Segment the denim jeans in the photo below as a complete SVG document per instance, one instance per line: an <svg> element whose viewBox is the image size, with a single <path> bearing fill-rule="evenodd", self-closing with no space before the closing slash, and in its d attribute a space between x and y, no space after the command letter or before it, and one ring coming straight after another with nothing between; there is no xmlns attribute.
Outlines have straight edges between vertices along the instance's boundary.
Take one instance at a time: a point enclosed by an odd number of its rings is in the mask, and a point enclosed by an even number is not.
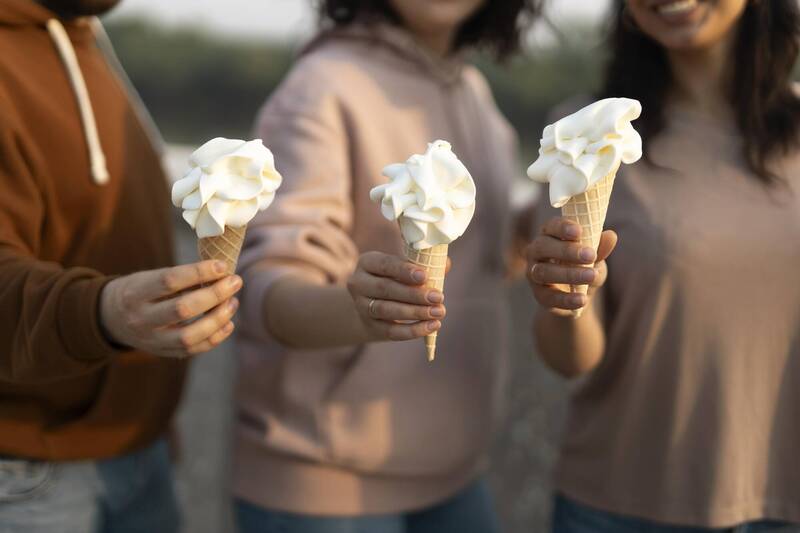
<svg viewBox="0 0 800 533"><path fill-rule="evenodd" d="M76 462L47 462L0 458L0 533L178 533L180 520L172 482L171 467L166 442L159 442L135 453L107 460Z"/></svg>
<svg viewBox="0 0 800 533"><path fill-rule="evenodd" d="M497 533L498 529L491 499L486 483L480 481L449 500L433 507L415 512L400 514L348 517L326 517L302 515L267 510L240 500L236 501L236 512L240 533Z"/></svg>
<svg viewBox="0 0 800 533"><path fill-rule="evenodd" d="M770 521L752 522L729 528L715 529L666 525L626 516L606 512L583 505L563 496L556 496L552 523L552 533L800 533L800 526L780 522Z"/></svg>

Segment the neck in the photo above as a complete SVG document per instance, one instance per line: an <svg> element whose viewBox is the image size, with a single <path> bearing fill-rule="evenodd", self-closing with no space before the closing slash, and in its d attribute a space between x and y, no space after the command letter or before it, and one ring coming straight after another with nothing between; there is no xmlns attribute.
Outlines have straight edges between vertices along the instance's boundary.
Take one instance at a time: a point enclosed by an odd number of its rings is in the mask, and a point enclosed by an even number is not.
<svg viewBox="0 0 800 533"><path fill-rule="evenodd" d="M451 53L455 38L454 32L436 32L438 33L426 34L415 34L416 40L427 50L437 57L441 58L445 58Z"/></svg>
<svg viewBox="0 0 800 533"><path fill-rule="evenodd" d="M697 112L722 121L732 120L733 112L728 100L729 69L731 53L733 46L733 36L708 49L685 51L669 51L668 55L675 86L672 96L676 102Z"/></svg>

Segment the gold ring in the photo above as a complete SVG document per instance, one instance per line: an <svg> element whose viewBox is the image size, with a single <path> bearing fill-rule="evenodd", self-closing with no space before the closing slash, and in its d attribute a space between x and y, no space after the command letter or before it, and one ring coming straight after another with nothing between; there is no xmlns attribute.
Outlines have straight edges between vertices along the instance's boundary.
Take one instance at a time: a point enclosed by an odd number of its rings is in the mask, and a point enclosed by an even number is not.
<svg viewBox="0 0 800 533"><path fill-rule="evenodd" d="M374 318L375 316L374 310L374 306L376 302L376 298L370 298L370 299L368 307L368 312L370 316Z"/></svg>

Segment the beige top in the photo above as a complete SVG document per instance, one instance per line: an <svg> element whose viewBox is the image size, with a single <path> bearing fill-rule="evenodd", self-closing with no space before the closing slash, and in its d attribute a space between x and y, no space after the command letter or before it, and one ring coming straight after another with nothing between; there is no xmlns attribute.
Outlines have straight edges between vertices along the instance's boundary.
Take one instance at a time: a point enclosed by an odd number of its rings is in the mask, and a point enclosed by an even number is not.
<svg viewBox="0 0 800 533"><path fill-rule="evenodd" d="M670 112L670 127L653 142L650 154L658 169L640 162L619 172L606 225L620 234L619 246L609 261L609 280L604 290L607 307L607 352L599 367L577 384L572 398L557 477L558 489L576 500L605 510L671 523L705 527L723 527L764 518L800 522L800 285L796 280L800 258L800 152L775 165L790 188L770 191L747 170L740 152L740 139L727 128L682 111Z"/></svg>
<svg viewBox="0 0 800 533"><path fill-rule="evenodd" d="M245 280L241 334L238 344L240 367L235 478L236 495L268 508L307 513L341 515L396 512L421 508L441 501L471 482L482 468L496 418L506 359L506 306L503 294L504 255L509 218L508 200L510 181L518 171L512 131L497 110L485 81L475 68L432 60L399 29L380 27L371 29L353 28L319 40L304 54L261 112L257 133L272 150L285 181L274 204L250 225L240 266ZM263 300L273 283L284 275L302 276L316 283L344 284L361 251L376 250L401 254L403 242L397 225L384 219L367 192L384 181L381 168L425 150L428 142L445 138L471 171L478 187L477 213L468 231L449 248L454 267L446 282L448 316L440 333L435 364L428 364L423 341L372 344L336 350L294 351L278 345L264 328Z"/></svg>

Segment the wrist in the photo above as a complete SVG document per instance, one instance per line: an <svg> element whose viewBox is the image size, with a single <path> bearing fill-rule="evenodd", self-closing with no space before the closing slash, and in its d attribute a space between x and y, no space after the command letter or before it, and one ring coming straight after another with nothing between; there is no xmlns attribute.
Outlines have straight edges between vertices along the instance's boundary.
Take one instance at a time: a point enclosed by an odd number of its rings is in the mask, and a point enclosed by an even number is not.
<svg viewBox="0 0 800 533"><path fill-rule="evenodd" d="M120 341L113 331L113 327L111 324L114 314L113 307L113 296L114 292L112 287L116 280L112 280L105 285L101 291L98 306L97 320L98 324L98 329L106 341L113 347L120 350L126 350L131 348L121 341Z"/></svg>

